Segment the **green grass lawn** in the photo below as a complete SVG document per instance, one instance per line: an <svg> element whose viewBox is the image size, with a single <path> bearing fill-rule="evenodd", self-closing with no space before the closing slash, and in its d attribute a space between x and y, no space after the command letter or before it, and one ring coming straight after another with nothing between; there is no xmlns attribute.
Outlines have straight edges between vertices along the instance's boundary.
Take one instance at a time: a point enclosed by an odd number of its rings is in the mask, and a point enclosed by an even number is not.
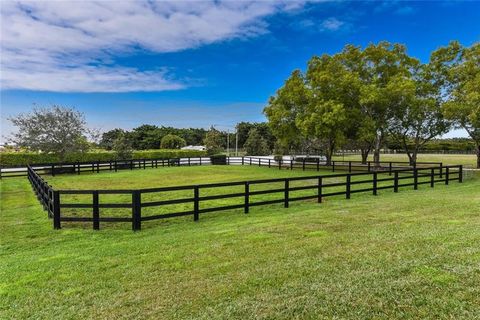
<svg viewBox="0 0 480 320"><path fill-rule="evenodd" d="M446 165L462 165L471 167L476 168L476 155L469 155L447 154L419 154L417 161L434 162L442 162ZM380 158L382 162L383 161L408 161L408 156L405 154L381 154ZM361 160L361 155L351 155L341 156L335 156L334 160ZM373 154L370 155L368 160L373 161Z"/></svg>
<svg viewBox="0 0 480 320"><path fill-rule="evenodd" d="M406 188L397 194L383 190L378 197L367 194L352 195L352 199L328 198L321 204L307 201L292 203L288 210L276 205L253 208L248 216L237 210L206 214L196 224L189 219L175 218L150 223L140 232L133 232L127 227L102 227L101 231L71 227L55 231L33 194L25 177L1 180L0 249L0 319L92 319L248 319L415 318L480 318L480 177L471 175L464 183L451 182L450 186L438 185L433 189L422 185L417 192ZM185 184L189 181L231 181L317 173L246 167L206 167L200 168L168 168L47 178L57 188L87 188L91 181L102 188L130 188Z"/></svg>
<svg viewBox="0 0 480 320"><path fill-rule="evenodd" d="M155 169L126 170L117 172L91 173L79 175L69 175L45 176L46 180L57 190L76 189L132 189L177 186L223 182L252 181L266 179L307 176L313 178L306 180L290 180L290 188L309 186L315 186L313 189L290 191L289 197L316 196L318 180L315 176L327 176L323 180L323 184L346 183L346 177L333 176L334 173L344 174L345 171L334 172L325 170L318 171L310 170L278 170L274 168L251 166L197 166L193 167L174 167ZM100 217L131 217L131 194L101 194L99 200L101 204L127 204L129 208L100 209ZM250 192L277 189L275 193L255 195L250 196L250 204L271 200L282 200L284 196L284 181L261 184L250 183ZM193 189L161 192L147 193L142 194L142 203L156 201L193 198ZM160 206L146 207L142 208L142 216L146 216L188 211L193 211L193 202L188 202ZM244 196L239 197L200 201L200 209L244 204ZM244 185L200 189L200 196L213 196L245 192ZM61 196L61 203L92 203L92 194L72 195L66 194ZM61 216L73 216L92 217L92 208L62 208ZM373 187L371 174L351 177L351 182L366 181L366 183L351 185L351 191ZM342 186L324 187L323 193L344 192L347 187ZM400 184L405 184L413 182L412 173L404 173L411 178L400 180ZM393 186L393 181L380 181L377 186ZM379 174L379 178L394 178L386 174ZM419 181L429 181L429 177L419 178ZM336 198L345 198L345 195L337 195ZM76 224L88 226L85 222ZM193 219L185 216L184 220ZM402 189L410 189L413 187L406 187Z"/></svg>

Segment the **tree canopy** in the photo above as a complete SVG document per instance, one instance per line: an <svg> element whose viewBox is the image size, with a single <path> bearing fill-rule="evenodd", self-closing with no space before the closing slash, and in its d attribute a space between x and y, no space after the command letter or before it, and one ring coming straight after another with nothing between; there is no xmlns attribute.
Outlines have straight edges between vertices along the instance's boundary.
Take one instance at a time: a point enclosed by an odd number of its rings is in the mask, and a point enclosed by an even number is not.
<svg viewBox="0 0 480 320"><path fill-rule="evenodd" d="M58 154L62 161L67 154L86 151L89 147L87 140L87 136L89 132L83 113L72 108L56 105L46 108L41 108L35 107L31 113L20 114L9 119L19 130L13 136L12 141L19 146L27 148L33 151L39 151Z"/></svg>
<svg viewBox="0 0 480 320"><path fill-rule="evenodd" d="M409 56L404 45L381 42L364 48L348 45L339 54L315 56L308 61L306 71L295 70L270 99L264 110L270 128L280 146L285 150L297 149L299 145L320 145L329 163L336 148L347 144L359 147L362 151L362 160L366 161L370 150L374 151L374 161L380 162L380 151L387 141L394 141L406 151L412 163L416 161L418 151L434 138L442 135L450 130L452 122L458 127L464 128L477 143L480 160L480 66L480 43L467 48L455 42L434 52L429 63L422 63L417 59Z"/></svg>

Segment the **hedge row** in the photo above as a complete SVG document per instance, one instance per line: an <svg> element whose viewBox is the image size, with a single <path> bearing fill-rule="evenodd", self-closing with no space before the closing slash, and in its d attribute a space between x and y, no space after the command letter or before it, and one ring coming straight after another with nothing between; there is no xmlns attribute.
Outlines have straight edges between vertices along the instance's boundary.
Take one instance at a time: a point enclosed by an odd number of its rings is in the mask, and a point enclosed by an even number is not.
<svg viewBox="0 0 480 320"><path fill-rule="evenodd" d="M116 160L115 152L101 151L99 152L92 152L72 154L68 155L63 161L60 161L58 155L50 154L22 152L12 153L0 153L0 166L5 167L9 167L24 166L28 164L59 163L58 162L83 162L104 161ZM133 152L133 159L150 159L165 158L188 157L197 157L206 155L206 151L184 150L179 150L160 149L156 150L141 150Z"/></svg>

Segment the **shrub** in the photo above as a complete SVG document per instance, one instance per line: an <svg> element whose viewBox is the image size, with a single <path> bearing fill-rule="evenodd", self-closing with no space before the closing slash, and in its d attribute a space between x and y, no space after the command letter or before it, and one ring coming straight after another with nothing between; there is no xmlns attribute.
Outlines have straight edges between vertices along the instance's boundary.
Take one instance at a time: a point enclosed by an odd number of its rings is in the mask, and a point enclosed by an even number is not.
<svg viewBox="0 0 480 320"><path fill-rule="evenodd" d="M58 156L54 154L27 152L20 152L10 153L6 152L4 153L0 153L0 166L5 167L25 166L28 164L38 164L57 163L61 162ZM152 159L167 158L190 157L198 157L207 155L205 151L189 150L171 150L159 149L157 150L149 150L133 151L132 158L135 159ZM64 162L84 162L105 161L116 160L116 153L108 151L100 151L98 152L90 152L70 154L65 158Z"/></svg>

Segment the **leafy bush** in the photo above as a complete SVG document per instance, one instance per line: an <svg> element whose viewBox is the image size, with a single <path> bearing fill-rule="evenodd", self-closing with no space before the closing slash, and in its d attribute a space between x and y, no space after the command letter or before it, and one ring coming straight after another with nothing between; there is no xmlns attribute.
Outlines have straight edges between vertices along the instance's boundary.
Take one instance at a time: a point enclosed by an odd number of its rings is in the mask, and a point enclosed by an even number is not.
<svg viewBox="0 0 480 320"><path fill-rule="evenodd" d="M170 134L166 134L161 140L161 148L168 149L180 149L180 148L185 146L186 144L185 140L182 138L176 135Z"/></svg>
<svg viewBox="0 0 480 320"><path fill-rule="evenodd" d="M26 152L20 152L10 153L6 152L4 153L0 153L0 166L7 167L24 166L28 164L37 164L56 163L60 162L58 155L53 154ZM190 157L198 157L207 155L205 151L189 150L177 150L160 149L156 150L149 150L133 151L133 159L152 159L167 158ZM104 151L98 152L90 152L71 154L67 155L64 162L82 162L105 161L116 160L116 155L114 152Z"/></svg>

